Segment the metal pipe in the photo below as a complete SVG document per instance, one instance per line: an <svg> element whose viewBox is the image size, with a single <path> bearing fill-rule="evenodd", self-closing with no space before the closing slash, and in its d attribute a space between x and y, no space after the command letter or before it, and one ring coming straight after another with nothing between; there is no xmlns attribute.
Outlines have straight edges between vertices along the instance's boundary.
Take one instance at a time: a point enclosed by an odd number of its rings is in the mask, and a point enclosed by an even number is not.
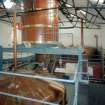
<svg viewBox="0 0 105 105"><path fill-rule="evenodd" d="M96 48L98 48L98 35L93 36L95 37L96 41Z"/></svg>
<svg viewBox="0 0 105 105"><path fill-rule="evenodd" d="M60 105L58 104L57 104L49 102L42 100L35 99L22 96L12 94L4 92L0 92L0 95L6 96L13 97L24 100L35 102L48 105Z"/></svg>
<svg viewBox="0 0 105 105"><path fill-rule="evenodd" d="M72 37L72 48L74 45L74 40L73 33L71 33Z"/></svg>
<svg viewBox="0 0 105 105"><path fill-rule="evenodd" d="M64 83L71 83L71 84L75 83L75 82L74 78L73 80L68 80L55 78L48 77L38 76L33 75L21 74L17 73L5 72L1 72L0 70L0 74L9 75L13 76L17 76L29 78L35 79L46 80L50 80Z"/></svg>
<svg viewBox="0 0 105 105"><path fill-rule="evenodd" d="M74 98L73 105L77 105L78 101L78 92L79 80L78 75L80 64L80 62L78 62L75 75L74 77L75 81L75 94Z"/></svg>
<svg viewBox="0 0 105 105"><path fill-rule="evenodd" d="M52 47L48 48L47 47L39 48L33 48L23 47L21 48L17 48L17 52L27 52L28 53L29 52L39 54L47 54L60 55L78 55L79 57L79 55L81 52L82 51L78 48L56 48ZM3 48L3 52L11 52L14 50L11 48Z"/></svg>
<svg viewBox="0 0 105 105"><path fill-rule="evenodd" d="M81 47L84 48L84 38L83 25L83 19L81 19Z"/></svg>
<svg viewBox="0 0 105 105"><path fill-rule="evenodd" d="M17 53L16 48L17 42L17 38L16 25L16 12L14 10L13 17L13 54L14 66L14 72L16 69L17 63L16 65L17 61Z"/></svg>

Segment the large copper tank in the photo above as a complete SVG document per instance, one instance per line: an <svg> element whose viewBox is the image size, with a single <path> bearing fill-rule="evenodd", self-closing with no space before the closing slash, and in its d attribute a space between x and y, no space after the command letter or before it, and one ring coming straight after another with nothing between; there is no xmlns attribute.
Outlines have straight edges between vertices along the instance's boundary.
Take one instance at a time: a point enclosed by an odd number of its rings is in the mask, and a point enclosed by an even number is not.
<svg viewBox="0 0 105 105"><path fill-rule="evenodd" d="M28 1L30 0L25 0L24 3L24 9L27 10L32 10L33 7L35 9L39 11L33 12L24 13L21 17L23 25L22 38L23 41L28 42L26 41L31 42L36 42L40 43L47 42L54 42L58 40L58 12L57 8L58 6L57 0L32 0Z"/></svg>

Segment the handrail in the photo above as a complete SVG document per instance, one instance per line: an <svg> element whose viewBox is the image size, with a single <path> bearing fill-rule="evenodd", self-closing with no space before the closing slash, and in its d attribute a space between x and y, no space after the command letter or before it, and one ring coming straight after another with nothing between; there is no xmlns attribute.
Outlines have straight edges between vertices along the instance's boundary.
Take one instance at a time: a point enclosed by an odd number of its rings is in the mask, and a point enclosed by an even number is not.
<svg viewBox="0 0 105 105"><path fill-rule="evenodd" d="M0 92L0 95L6 96L13 97L20 99L26 100L29 101L40 103L48 105L59 105L59 104L47 102L47 101L35 99L22 96L12 94L4 92Z"/></svg>
<svg viewBox="0 0 105 105"><path fill-rule="evenodd" d="M49 77L40 76L30 75L17 73L5 72L0 71L0 74L8 75L15 76L25 77L35 79L46 80L50 80L59 82L68 83L74 83L76 81L74 79L72 80L61 79Z"/></svg>
<svg viewBox="0 0 105 105"><path fill-rule="evenodd" d="M31 75L23 74L8 72L6 72L0 71L0 74L8 75L15 76L23 77L35 79L47 80L51 80L64 83L72 83L70 84L75 83L75 91L74 104L72 105L77 105L76 102L77 104L78 90L78 81L79 83L78 76L78 70L80 65L78 64L80 64L78 61L76 72L75 70L75 74L73 80L69 80L63 79L54 78L39 76ZM26 100L30 101L37 102L49 105L58 105L60 104L56 104L48 102L41 100L34 99L22 96L12 94L4 92L0 92L1 95L13 97Z"/></svg>

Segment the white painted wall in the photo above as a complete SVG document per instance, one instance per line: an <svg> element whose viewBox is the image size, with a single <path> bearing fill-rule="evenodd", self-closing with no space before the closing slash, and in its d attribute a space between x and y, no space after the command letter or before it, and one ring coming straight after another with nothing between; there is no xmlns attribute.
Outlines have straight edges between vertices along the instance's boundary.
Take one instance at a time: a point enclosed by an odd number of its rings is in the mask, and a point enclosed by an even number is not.
<svg viewBox="0 0 105 105"><path fill-rule="evenodd" d="M13 44L13 29L11 25L12 24L9 24L4 22L0 22L0 45L2 45L4 47L11 47ZM17 34L18 44L21 43L21 31L17 30Z"/></svg>
<svg viewBox="0 0 105 105"><path fill-rule="evenodd" d="M11 25L8 24L3 22L0 22L0 45L5 46L3 47L10 46L11 46L12 42L11 38L12 40L12 34L11 30L12 32Z"/></svg>
<svg viewBox="0 0 105 105"><path fill-rule="evenodd" d="M73 41L75 46L80 46L80 30L78 29L61 29L59 33L59 40L64 46L68 46L72 44L72 39L71 32L73 35ZM70 33L70 34L69 35L69 33Z"/></svg>
<svg viewBox="0 0 105 105"><path fill-rule="evenodd" d="M84 29L84 42L85 46L96 47L96 40L94 36L94 35L98 35L99 41L98 42L100 48L102 46L105 50L105 45L104 47L105 43L105 34L104 36L105 32L105 27L101 28L103 29ZM78 45L80 48L81 40L81 29L79 28L73 28L71 29L60 29L59 34L59 41L65 45L66 46L70 46L72 43L72 41L70 37L71 37L70 33L71 34L72 32L73 36L74 41L73 39L74 45L75 46L77 47ZM63 27L69 27L70 25L71 24L67 24L63 25ZM70 34L68 34L69 32Z"/></svg>
<svg viewBox="0 0 105 105"><path fill-rule="evenodd" d="M105 49L105 27L103 27L100 31L99 36L100 34L99 40L99 44L103 46L101 47Z"/></svg>

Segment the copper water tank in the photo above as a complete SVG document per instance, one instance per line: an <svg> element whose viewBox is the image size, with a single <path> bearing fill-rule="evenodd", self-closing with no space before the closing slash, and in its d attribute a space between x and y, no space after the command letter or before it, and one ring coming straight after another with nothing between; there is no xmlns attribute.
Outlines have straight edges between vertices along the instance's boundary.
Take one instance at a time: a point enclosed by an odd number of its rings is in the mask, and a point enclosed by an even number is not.
<svg viewBox="0 0 105 105"><path fill-rule="evenodd" d="M57 0L25 0L24 3L24 9L28 11L28 10L32 10L32 8L38 10L34 12L30 12L24 13L21 17L23 25L22 38L23 42L36 42L40 43L47 42L54 42L58 40L58 12L57 8L58 6Z"/></svg>

